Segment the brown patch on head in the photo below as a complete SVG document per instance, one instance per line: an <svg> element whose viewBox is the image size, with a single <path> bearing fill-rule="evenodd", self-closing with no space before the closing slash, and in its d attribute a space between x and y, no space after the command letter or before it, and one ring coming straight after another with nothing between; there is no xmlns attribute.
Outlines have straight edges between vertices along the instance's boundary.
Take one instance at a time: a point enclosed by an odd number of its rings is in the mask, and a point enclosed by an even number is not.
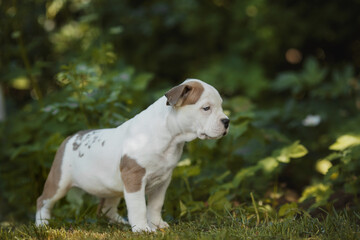
<svg viewBox="0 0 360 240"><path fill-rule="evenodd" d="M125 188L128 193L136 192L140 190L141 188L142 183L142 179L144 176L146 172L145 168L141 167L135 160L126 155L124 155L121 160L120 165L121 177L123 181Z"/></svg>
<svg viewBox="0 0 360 240"><path fill-rule="evenodd" d="M42 195L37 199L37 209L39 210L43 205L43 201L51 198L56 194L61 176L61 167L63 159L65 148L66 145L70 137L69 137L64 140L59 148L56 153L53 163L46 181L44 187Z"/></svg>
<svg viewBox="0 0 360 240"><path fill-rule="evenodd" d="M190 81L183 84L177 86L169 90L165 95L167 98L167 105L175 106L177 107L194 104L198 101L202 94L204 90L204 88L201 83L194 81Z"/></svg>

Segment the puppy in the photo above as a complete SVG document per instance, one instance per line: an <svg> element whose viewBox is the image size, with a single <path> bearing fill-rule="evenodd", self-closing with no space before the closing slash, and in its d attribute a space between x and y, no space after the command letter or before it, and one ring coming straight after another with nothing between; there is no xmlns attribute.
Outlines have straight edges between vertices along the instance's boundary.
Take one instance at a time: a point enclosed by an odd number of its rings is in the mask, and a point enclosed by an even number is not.
<svg viewBox="0 0 360 240"><path fill-rule="evenodd" d="M217 139L227 134L229 125L229 118L223 113L221 97L215 88L199 80L189 79L172 89L145 110L116 128L96 130L81 131L65 139L57 151L54 161L44 187L43 194L37 199L36 226L47 224L51 216L51 210L56 201L65 196L71 187L78 187L89 193L101 198L100 210L113 222L127 223L117 212L117 207L121 198L125 198L128 214L128 219L133 232L145 231L149 232L154 231L158 228L165 228L169 226L161 217L161 212L167 188L171 180L172 172L181 156L184 144L197 138L204 139ZM145 198L147 194L147 205Z"/></svg>

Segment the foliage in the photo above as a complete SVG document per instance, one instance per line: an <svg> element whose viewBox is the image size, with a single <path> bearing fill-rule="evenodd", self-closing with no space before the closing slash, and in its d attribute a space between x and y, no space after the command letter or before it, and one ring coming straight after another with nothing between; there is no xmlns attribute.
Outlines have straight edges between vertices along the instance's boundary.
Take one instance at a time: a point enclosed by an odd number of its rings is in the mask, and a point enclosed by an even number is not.
<svg viewBox="0 0 360 240"><path fill-rule="evenodd" d="M344 135L339 137L335 143L330 146L330 149L337 151L318 161L316 166L324 175L322 181L306 188L300 201L303 201L309 198L314 197L316 201L310 206L313 208L331 203L339 200L345 196L339 196L336 198L330 199L331 195L334 191L334 189L341 187L344 192L353 196L358 196L360 190L358 187L360 183L360 179L356 173L360 170L360 164L358 160L360 156L360 136ZM358 204L358 200L356 198L354 202Z"/></svg>
<svg viewBox="0 0 360 240"><path fill-rule="evenodd" d="M7 120L1 123L0 184L0 220L28 220L34 218L36 197L40 194L57 148L65 137L83 129L115 127L132 117L165 93L167 89L189 77L198 77L214 85L224 97L224 109L231 119L230 133L220 140L194 141L186 145L184 155L174 172L164 208L164 216L167 220L180 219L191 219L201 213L219 216L245 203L249 203L255 219L277 214L283 218L293 217L302 212L301 207L311 212L321 206L330 209L334 206L358 209L359 184L360 84L357 70L360 64L359 33L353 26L360 23L356 2L328 0L317 1L312 8L301 2L247 0L243 1L148 1L144 3L133 1L38 0L34 1L0 1L0 8L3 13L0 50L1 80L8 115ZM62 219L78 218L95 207L98 200L74 189L56 207L55 215ZM118 211L125 214L123 201Z"/></svg>

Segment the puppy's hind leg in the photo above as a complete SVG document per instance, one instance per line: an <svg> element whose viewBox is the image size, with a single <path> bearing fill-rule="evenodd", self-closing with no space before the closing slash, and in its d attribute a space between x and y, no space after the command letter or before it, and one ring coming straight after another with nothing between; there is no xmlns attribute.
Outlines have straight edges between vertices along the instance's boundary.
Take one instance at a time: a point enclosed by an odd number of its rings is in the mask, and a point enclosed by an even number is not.
<svg viewBox="0 0 360 240"><path fill-rule="evenodd" d="M71 186L71 179L68 173L63 174L61 170L62 166L65 148L68 138L61 144L61 145L57 152L53 163L46 181L44 187L42 195L37 199L37 208L35 224L38 226L48 224L48 221L51 217L51 210L55 203L57 201L66 195Z"/></svg>
<svg viewBox="0 0 360 240"><path fill-rule="evenodd" d="M50 184L45 184L44 190L42 195L37 199L37 205L36 220L35 224L38 226L44 225L48 224L48 221L51 217L51 211L55 203L63 197L64 197L70 188L70 186L69 185L59 186L53 193L52 190L47 186Z"/></svg>
<svg viewBox="0 0 360 240"><path fill-rule="evenodd" d="M105 215L105 216L109 218L110 222L126 224L128 224L128 220L127 222L123 217L121 217L118 213L117 207L119 203L121 198L119 197L115 197L111 198L102 198L98 208L98 215L101 213Z"/></svg>

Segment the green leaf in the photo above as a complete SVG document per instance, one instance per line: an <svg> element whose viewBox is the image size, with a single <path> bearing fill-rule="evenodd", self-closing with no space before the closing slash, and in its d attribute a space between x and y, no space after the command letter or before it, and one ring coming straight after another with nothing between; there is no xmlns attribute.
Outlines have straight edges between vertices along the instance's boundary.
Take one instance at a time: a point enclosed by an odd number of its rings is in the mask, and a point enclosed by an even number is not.
<svg viewBox="0 0 360 240"><path fill-rule="evenodd" d="M221 182L228 176L231 174L231 171L228 170L221 175L216 178L216 181Z"/></svg>
<svg viewBox="0 0 360 240"><path fill-rule="evenodd" d="M194 212L203 210L205 205L204 202L200 201L188 201L187 204L187 212L192 213Z"/></svg>
<svg viewBox="0 0 360 240"><path fill-rule="evenodd" d="M303 145L299 144L298 140L297 142L296 142L292 145L289 147L289 157L292 158L299 158L305 156L308 152L308 151Z"/></svg>
<svg viewBox="0 0 360 240"><path fill-rule="evenodd" d="M209 207L213 209L214 210L220 210L229 209L231 205L226 196L228 194L228 190L222 190L216 192L208 198L208 201Z"/></svg>
<svg viewBox="0 0 360 240"><path fill-rule="evenodd" d="M279 74L275 81L273 85L273 88L278 91L281 91L291 89L295 87L293 86L300 86L300 80L298 76L295 72L286 72Z"/></svg>
<svg viewBox="0 0 360 240"><path fill-rule="evenodd" d="M201 173L201 169L200 166L196 165L194 166L179 166L174 169L173 176L174 178L178 177L182 177L186 178L196 176L200 174Z"/></svg>
<svg viewBox="0 0 360 240"><path fill-rule="evenodd" d="M261 166L260 165L256 165L251 167L245 168L239 171L235 176L233 180L233 183L235 187L238 187L239 185L245 178L253 176L256 172L257 171L259 170Z"/></svg>
<svg viewBox="0 0 360 240"><path fill-rule="evenodd" d="M322 183L320 183L305 188L300 199L299 198L299 202L301 202L305 201L305 200L313 197L315 198L315 202L311 207L311 208L315 208L326 204L329 198L333 192L331 185L326 185Z"/></svg>
<svg viewBox="0 0 360 240"><path fill-rule="evenodd" d="M280 217L293 217L296 213L300 212L299 211L297 203L293 202L291 203L287 203L281 206L278 213Z"/></svg>
<svg viewBox="0 0 360 240"><path fill-rule="evenodd" d="M290 158L286 155L281 155L277 157L277 160L280 162L285 163L289 163L290 162Z"/></svg>
<svg viewBox="0 0 360 240"><path fill-rule="evenodd" d="M259 165L261 165L264 172L269 173L273 172L279 165L279 163L276 158L272 157L268 157L268 158L263 159L259 161Z"/></svg>
<svg viewBox="0 0 360 240"><path fill-rule="evenodd" d="M331 151L332 150L342 151L346 149L360 144L360 138L359 136L349 135L344 135L340 137L339 137L334 144L333 144L329 147Z"/></svg>
<svg viewBox="0 0 360 240"><path fill-rule="evenodd" d="M277 156L277 160L284 163L288 163L290 162L290 158L299 158L305 156L308 152L308 151L303 145L299 144L299 141L296 141L291 145L282 149L279 156Z"/></svg>
<svg viewBox="0 0 360 240"><path fill-rule="evenodd" d="M180 200L179 202L180 204L180 217L184 216L187 212L187 208L185 204Z"/></svg>
<svg viewBox="0 0 360 240"><path fill-rule="evenodd" d="M301 75L302 75L302 78L308 86L314 86L318 84L324 80L327 73L327 69L325 69L321 68L319 63L315 58L311 57L306 60L304 65L304 69Z"/></svg>

